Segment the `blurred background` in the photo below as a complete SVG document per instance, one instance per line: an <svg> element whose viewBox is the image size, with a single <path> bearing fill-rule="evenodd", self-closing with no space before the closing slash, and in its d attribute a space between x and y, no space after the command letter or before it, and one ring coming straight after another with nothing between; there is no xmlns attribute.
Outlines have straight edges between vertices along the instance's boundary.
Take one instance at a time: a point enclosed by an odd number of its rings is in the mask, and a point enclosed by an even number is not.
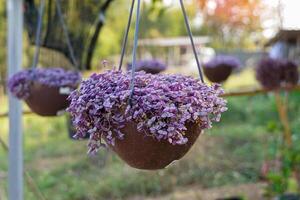
<svg viewBox="0 0 300 200"><path fill-rule="evenodd" d="M144 171L131 168L109 150L102 150L94 157L87 156L87 141L78 141L70 139L72 132L68 119L64 116L52 118L43 118L31 113L23 115L24 139L24 156L25 168L43 195L48 199L56 200L133 199L169 200L173 199L206 200L238 198L256 200L273 198L285 194L299 194L299 186L295 166L300 166L299 152L292 150L288 152L288 158L297 157L293 160L278 159L278 154L283 155L281 147L283 127L278 113L276 101L272 93L262 92L257 95L227 96L229 110L223 114L221 122L201 136L188 154L182 159L164 170L154 171ZM259 60L266 56L289 59L300 65L300 2L293 0L184 0L186 6L199 56L203 64L218 55L235 56L241 63L241 67L233 72L222 84L226 92L232 91L239 92L260 87L255 77L255 68ZM100 72L118 65L123 37L128 17L130 2L126 0L62 0L62 7L76 55L80 63L80 68L86 78L93 72ZM197 68L178 0L143 0L142 7L139 45L138 50L138 59L159 59L169 67L162 73L176 73L198 77ZM6 38L7 28L5 0L0 0L0 86L0 135L5 143L8 137L8 119L6 114L8 110L6 83L7 64L6 59ZM46 43L47 31L43 32L44 42L42 46L39 64L45 66L64 66L72 68L68 55L59 45L59 35L62 31L54 26L59 22L55 17L50 19L45 16L43 24L52 24ZM23 68L30 68L34 49L34 19L36 10L39 6L39 0L24 0L25 18ZM286 106L294 144L300 144L300 92L292 89L289 93L289 102ZM0 199L7 200L7 152L0 147ZM131 62L131 56L134 25L129 32L129 41L123 69ZM30 188L29 184L25 186L25 199L39 199ZM101 10L100 17L96 5L104 5L108 1L109 5ZM277 162L286 167L278 169ZM48 0L46 10L52 6ZM25 112L30 110L24 105Z"/></svg>

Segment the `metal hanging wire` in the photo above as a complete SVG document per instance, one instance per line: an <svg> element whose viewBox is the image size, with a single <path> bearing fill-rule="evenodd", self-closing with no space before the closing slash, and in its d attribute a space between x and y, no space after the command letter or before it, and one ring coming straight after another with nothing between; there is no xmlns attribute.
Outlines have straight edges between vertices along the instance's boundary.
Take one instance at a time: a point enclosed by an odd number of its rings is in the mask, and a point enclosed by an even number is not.
<svg viewBox="0 0 300 200"><path fill-rule="evenodd" d="M63 16L61 8L60 0L55 0L56 8L58 14L59 20L63 29L63 31L67 44L68 49L70 54L71 60L73 64L76 68L77 69L79 69L78 63L75 57L74 51L73 49L69 35L69 32Z"/></svg>
<svg viewBox="0 0 300 200"><path fill-rule="evenodd" d="M204 83L204 80L202 70L201 64L198 57L197 51L195 46L193 37L192 33L188 19L186 12L186 10L184 4L183 5L183 0L179 0L180 2L181 8L183 15L186 27L191 43L193 51L197 65L198 70L201 82Z"/></svg>
<svg viewBox="0 0 300 200"><path fill-rule="evenodd" d="M43 21L43 18L45 6L45 0L42 0L40 5L38 19L38 23L36 31L35 49L34 57L33 59L32 68L36 68L38 63L40 51L41 41L40 43L41 37L41 33Z"/></svg>
<svg viewBox="0 0 300 200"><path fill-rule="evenodd" d="M136 0L132 0L128 21L126 28L126 29L122 45L121 55L119 63L119 67L118 70L121 70L122 66L125 53L128 39L129 29L130 31L130 26L132 19L133 12L135 1Z"/></svg>
<svg viewBox="0 0 300 200"><path fill-rule="evenodd" d="M131 106L132 102L132 97L134 93L135 72L136 68L136 52L138 44L139 25L140 23L140 8L141 0L137 0L138 1L136 11L136 20L134 38L134 43L132 53L132 63L130 89L129 103ZM183 3L183 0L179 0L184 19L185 24L191 43L191 44L195 58L201 82L204 83L204 80L202 71L202 67L200 62L198 56L193 37L190 26L185 7ZM132 0L128 21L123 41L122 45L121 56L119 66L119 70L121 70L122 65L128 38L128 35L132 18L134 5L135 4L135 0Z"/></svg>
<svg viewBox="0 0 300 200"><path fill-rule="evenodd" d="M137 0L138 2L137 1L136 18L135 30L134 37L134 43L132 53L132 64L131 77L130 90L129 103L131 106L132 102L132 98L134 91L135 72L136 68L136 52L138 44L139 25L140 21L140 4L141 0Z"/></svg>

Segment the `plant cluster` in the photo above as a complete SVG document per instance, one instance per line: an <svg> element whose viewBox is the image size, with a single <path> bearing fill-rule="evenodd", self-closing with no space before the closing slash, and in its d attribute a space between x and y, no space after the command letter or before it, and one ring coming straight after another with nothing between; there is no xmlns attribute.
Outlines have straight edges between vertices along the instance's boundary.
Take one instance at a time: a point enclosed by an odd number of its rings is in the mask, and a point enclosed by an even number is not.
<svg viewBox="0 0 300 200"><path fill-rule="evenodd" d="M30 95L30 90L31 86L34 82L51 87L70 87L74 89L78 86L81 80L81 76L79 72L75 71L71 71L65 70L61 68L36 68L30 69L23 70L15 74L9 79L8 84L8 88L11 93L16 97L20 99L27 99Z"/></svg>
<svg viewBox="0 0 300 200"><path fill-rule="evenodd" d="M114 145L116 139L123 139L125 135L121 132L126 123L132 121L136 123L138 131L142 134L156 138L158 141L165 140L174 145L181 145L187 142L185 135L186 127L187 123L197 123L201 129L206 129L211 128L212 121L220 121L221 113L227 110L226 105L226 101L219 96L224 93L219 84L214 84L210 86L200 82L200 80L180 75L154 75L143 72L135 72L134 93L129 104L131 79L130 72L126 72L110 70L100 74L94 74L88 79L83 81L79 89L72 92L69 97L71 104L67 110L71 113L74 125L77 130L76 138L83 138L90 133L89 152L95 152L103 145L102 138L104 137L107 143Z"/></svg>
<svg viewBox="0 0 300 200"><path fill-rule="evenodd" d="M275 89L279 88L283 86L292 86L297 84L299 79L299 74L297 65L293 62L288 60L283 59L263 58L258 64L257 68L256 69L256 76L257 80L261 83L262 86L268 89Z"/></svg>

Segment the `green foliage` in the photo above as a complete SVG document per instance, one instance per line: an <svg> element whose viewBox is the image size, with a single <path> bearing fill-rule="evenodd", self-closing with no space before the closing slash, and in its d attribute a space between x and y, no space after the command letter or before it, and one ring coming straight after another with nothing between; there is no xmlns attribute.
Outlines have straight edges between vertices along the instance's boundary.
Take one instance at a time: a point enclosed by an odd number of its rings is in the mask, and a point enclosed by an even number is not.
<svg viewBox="0 0 300 200"><path fill-rule="evenodd" d="M272 169L267 176L267 180L269 184L266 190L266 195L271 196L280 195L286 193L300 193L300 145L299 147L300 137L299 128L297 123L298 119L299 107L296 102L298 102L300 97L299 93L295 92L290 94L290 98L294 100L289 102L289 110L293 110L293 112L288 112L290 120L292 118L292 127L293 137L292 146L283 145L283 138L280 134L275 140L271 141L270 146L270 151L269 152L271 157L280 157L280 165L279 169ZM273 124L271 130L277 130Z"/></svg>
<svg viewBox="0 0 300 200"><path fill-rule="evenodd" d="M281 166L279 171L272 171L268 174L267 178L268 182L269 183L267 188L266 189L266 195L271 196L279 195L282 194L290 192L295 193L299 193L300 191L299 185L300 181L299 177L300 169L299 171L300 161L300 154L299 147L293 147L291 148L284 148L282 153L281 160Z"/></svg>

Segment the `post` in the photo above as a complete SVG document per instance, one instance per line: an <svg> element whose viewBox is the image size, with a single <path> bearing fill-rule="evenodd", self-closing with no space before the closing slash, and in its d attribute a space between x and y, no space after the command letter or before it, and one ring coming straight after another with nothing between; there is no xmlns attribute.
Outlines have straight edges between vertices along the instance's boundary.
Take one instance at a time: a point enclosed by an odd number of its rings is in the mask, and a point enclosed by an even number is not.
<svg viewBox="0 0 300 200"><path fill-rule="evenodd" d="M9 189L8 190L9 200L23 200L23 157L22 153L23 148L22 125L22 109L21 102L9 94L9 152L8 185ZM8 77L10 77L21 69L22 61L22 43L23 21L23 0L7 0L7 12L8 26L7 43L8 55L7 59L8 63Z"/></svg>

